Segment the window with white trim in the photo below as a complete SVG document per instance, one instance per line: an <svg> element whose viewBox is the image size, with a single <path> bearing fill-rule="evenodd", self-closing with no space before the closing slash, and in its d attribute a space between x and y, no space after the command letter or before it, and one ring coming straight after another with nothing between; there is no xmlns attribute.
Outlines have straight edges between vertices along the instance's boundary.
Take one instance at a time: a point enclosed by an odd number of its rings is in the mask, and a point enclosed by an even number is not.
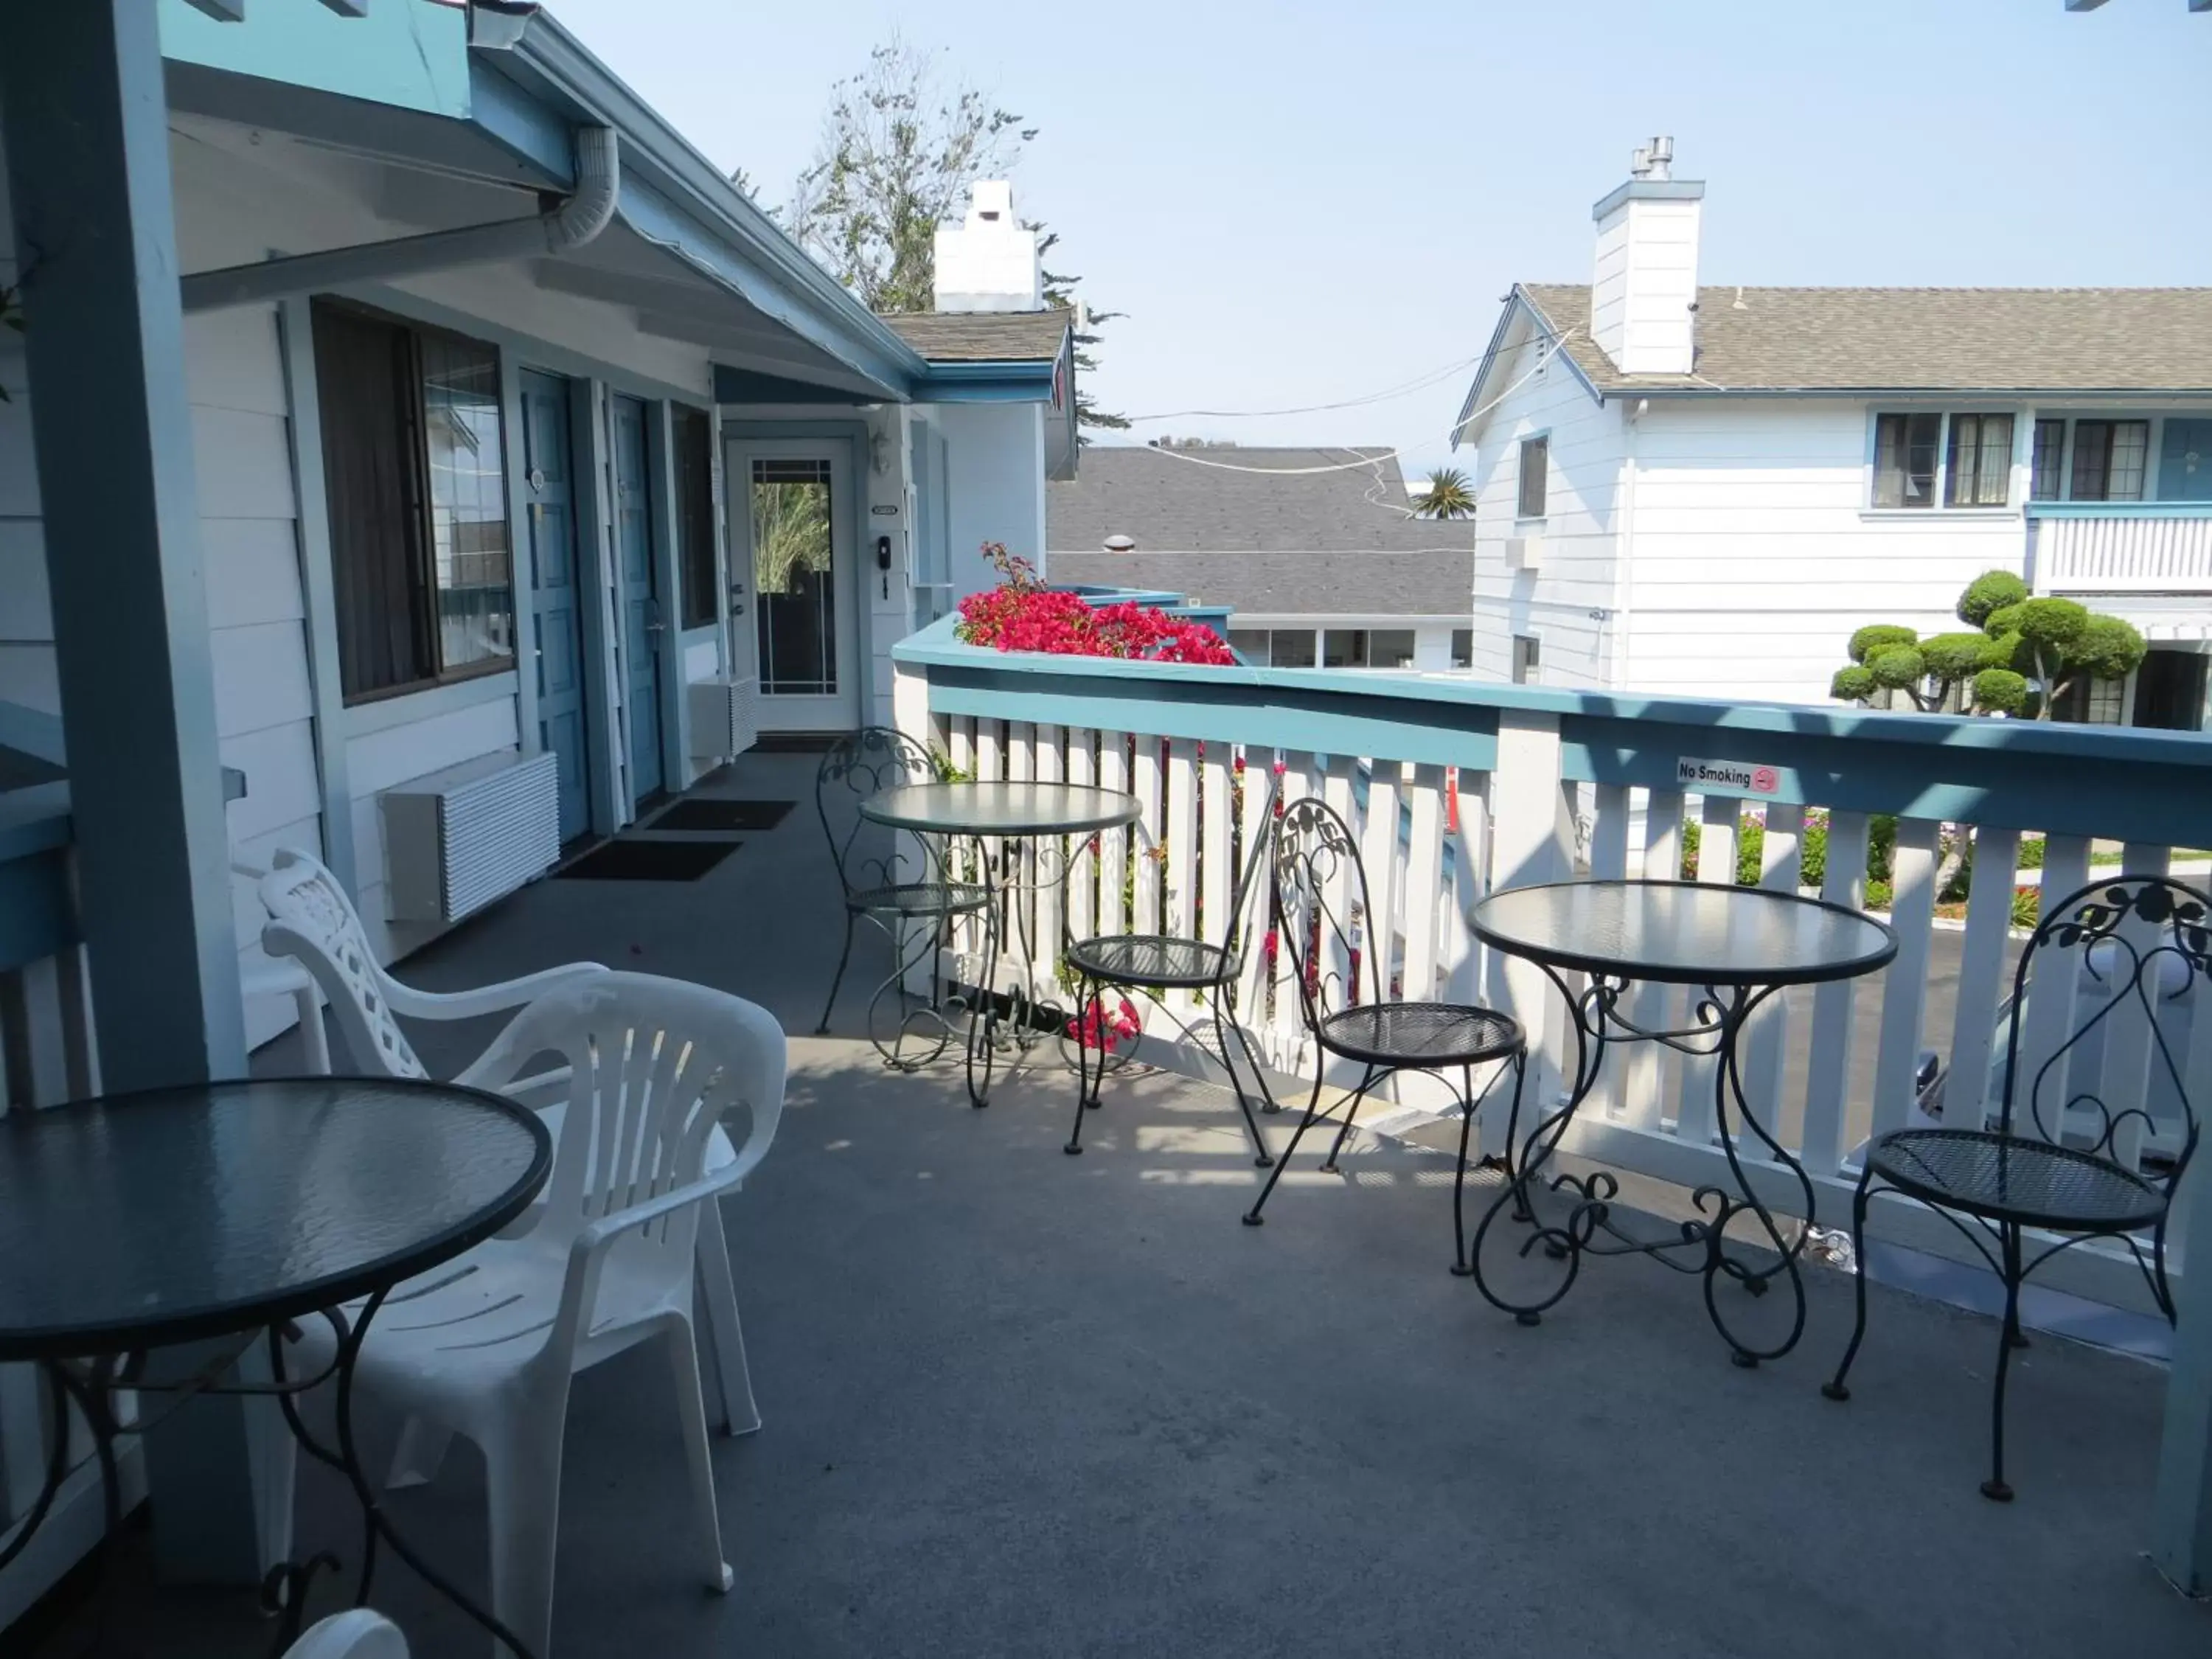
<svg viewBox="0 0 2212 1659"><path fill-rule="evenodd" d="M1871 505L1879 509L1986 508L2008 506L2015 422L2008 412L1891 411L1875 415Z"/></svg>
<svg viewBox="0 0 2212 1659"><path fill-rule="evenodd" d="M1516 495L1516 516L1521 519L1541 519L1547 516L1548 475L1548 435L1537 435L1521 440L1518 453Z"/></svg>

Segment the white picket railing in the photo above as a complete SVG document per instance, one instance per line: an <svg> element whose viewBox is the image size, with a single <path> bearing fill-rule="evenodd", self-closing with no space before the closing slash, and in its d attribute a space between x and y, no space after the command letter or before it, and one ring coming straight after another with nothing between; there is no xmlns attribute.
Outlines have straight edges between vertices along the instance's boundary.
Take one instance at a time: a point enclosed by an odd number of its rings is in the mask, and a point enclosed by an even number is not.
<svg viewBox="0 0 2212 1659"><path fill-rule="evenodd" d="M2032 565L2037 591L2051 593L2156 592L2197 592L2212 591L2212 502L2191 507L2159 505L2141 512L2083 516L2041 514L2031 508Z"/></svg>
<svg viewBox="0 0 2212 1659"><path fill-rule="evenodd" d="M1808 800L1753 799L1572 775L1577 769L1674 774L1675 750L1694 741L1726 753L1707 720L1686 725L1681 704L1640 718L1604 698L1563 713L1513 708L1523 689L1430 683L1421 702L1395 696L1383 677L1217 670L1236 694L1193 696L1193 671L1160 671L1165 683L1056 661L1050 677L953 660L963 649L940 642L901 652L901 722L978 778L1055 776L1131 789L1145 803L1142 836L1105 837L1094 879L1078 878L1066 898L1074 926L1222 934L1222 906L1261 792L1235 781L1279 766L1285 799L1318 793L1347 817L1359 839L1376 911L1390 918L1390 981L1404 997L1479 995L1516 1013L1541 1050L1537 1099L1559 1100L1568 1023L1556 993L1537 970L1474 948L1462 915L1466 883L1512 885L1575 875L1676 874L1688 825L1698 828L1698 880L1734 881L1739 836L1760 823L1759 885L1790 891L1807 883L1808 827L1826 841L1817 890L1848 906L1865 903L1872 775L1898 807L1888 918L1899 939L1897 960L1879 975L1786 994L1768 1005L1747 1037L1747 1091L1762 1121L1808 1168L1822 1224L1847 1225L1856 1155L1869 1135L1915 1121L1917 1065L1924 1048L1948 1057L1948 1121L1973 1121L1990 1099L1990 1061L2019 941L2011 915L2022 847L2041 840L2043 892L2060 896L2089 878L2094 834L2123 842L2130 872L2164 873L2172 854L2140 828L2181 822L2166 800L2212 799L2212 756L2188 740L1921 717L1777 710L1756 741ZM1569 1151L1686 1186L1727 1178L1714 1133L1711 1062L1643 1045L1613 1052L1610 1074L1565 1144ZM1272 1067L1310 1078L1313 1061L1284 959L1249 952L1238 1013ZM1948 1018L1930 1015L1938 922L1936 883L1947 833L1970 837L1975 854ZM2046 1282L2125 1305L2148 1305L2126 1252L2088 1245L2052 1261ZM1365 734L1383 752L1338 756L1239 738L1254 727ZM1946 1224L1905 1205L1881 1205L1876 1231L1955 1255L1962 1249ZM2108 1043L2103 1085L2116 1111L2143 1094L2141 1055ZM1632 1016L1646 1026L1686 1024L1689 994L1677 987L1638 988ZM1058 975L1059 910L1048 908L1028 970L1037 994L1052 994ZM1494 713L1495 730L1463 744L1481 763L1448 768L1439 756L1467 726L1469 702ZM2193 1021L2192 1097L2212 1098L2212 1015ZM1780 1165L1750 1162L1751 1176L1778 1210L1803 1206ZM1395 1104L1407 1114L1442 1109L1448 1097L1410 1078ZM1112 726L1040 724L1036 715L1106 708L1122 715ZM1952 801L1994 799L2005 821L1973 824ZM2071 985L2037 990L2031 1007L2067 1007ZM2023 774L2013 746L2051 749ZM1503 1113L1485 1123L1486 1145L1502 1147ZM971 971L978 941L971 933L957 941ZM1822 778L1850 805L1824 807ZM2173 1239L2169 1266L2181 1272L2186 1241ZM1462 836L1448 828L1454 781ZM1152 1014L1147 1036L1173 1029Z"/></svg>

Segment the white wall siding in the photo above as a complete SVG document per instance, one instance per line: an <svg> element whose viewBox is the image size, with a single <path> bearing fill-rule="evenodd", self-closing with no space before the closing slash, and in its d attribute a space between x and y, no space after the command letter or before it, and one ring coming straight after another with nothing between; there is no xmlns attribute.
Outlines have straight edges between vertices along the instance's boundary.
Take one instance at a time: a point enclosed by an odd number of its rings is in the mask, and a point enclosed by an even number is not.
<svg viewBox="0 0 2212 1659"><path fill-rule="evenodd" d="M1043 412L1042 404L939 404L929 409L930 417L947 442L950 576L954 599L992 586L998 579L978 555L981 544L994 541L1043 568L1046 541Z"/></svg>
<svg viewBox="0 0 2212 1659"><path fill-rule="evenodd" d="M1476 462L1475 577L1473 611L1474 671L1486 678L1510 678L1512 635L1534 634L1541 640L1540 683L1571 688L1601 687L1608 684L1610 641L1607 623L1591 613L1610 611L1616 603L1615 517L1623 453L1620 412L1616 406L1600 404L1565 362L1556 359L1501 400L1480 428ZM1516 520L1520 440L1548 433L1548 513L1542 525ZM1541 569L1519 572L1507 568L1506 540L1527 533L1541 533ZM1516 353L1498 382L1511 386L1536 367L1538 346L1532 340Z"/></svg>
<svg viewBox="0 0 2212 1659"><path fill-rule="evenodd" d="M1787 399L1679 402L1655 399L1637 424L1634 524L1626 599L1628 644L1620 683L1633 690L1819 702L1855 629L1871 621L1895 621L1926 632L1958 628L1952 609L1960 589L1984 569L2022 567L2025 534L2019 513L1871 512L1867 507L1868 405L1860 401Z"/></svg>

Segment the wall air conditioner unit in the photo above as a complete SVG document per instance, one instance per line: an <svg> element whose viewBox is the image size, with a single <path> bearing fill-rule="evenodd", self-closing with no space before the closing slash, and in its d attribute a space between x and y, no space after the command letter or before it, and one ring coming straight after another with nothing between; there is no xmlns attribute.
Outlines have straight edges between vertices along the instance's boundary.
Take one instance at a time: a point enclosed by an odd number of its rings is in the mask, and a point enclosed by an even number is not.
<svg viewBox="0 0 2212 1659"><path fill-rule="evenodd" d="M690 732L690 748L692 759L720 760L733 757L753 748L758 736L758 680L755 678L721 677L692 683L687 686Z"/></svg>
<svg viewBox="0 0 2212 1659"><path fill-rule="evenodd" d="M512 752L487 756L393 787L379 795L384 823L387 919L395 921L455 923L534 879L556 861L560 849L557 757L548 751L527 757Z"/></svg>
<svg viewBox="0 0 2212 1659"><path fill-rule="evenodd" d="M1538 571L1542 568L1544 538L1541 533L1526 536L1507 538L1504 543L1506 562L1509 569L1516 571Z"/></svg>

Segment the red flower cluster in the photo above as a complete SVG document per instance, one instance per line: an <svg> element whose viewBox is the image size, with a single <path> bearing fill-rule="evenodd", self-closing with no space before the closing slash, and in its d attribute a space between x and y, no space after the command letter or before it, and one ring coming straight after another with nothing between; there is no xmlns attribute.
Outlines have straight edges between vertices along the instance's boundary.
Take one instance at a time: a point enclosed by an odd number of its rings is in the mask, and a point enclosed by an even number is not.
<svg viewBox="0 0 2212 1659"><path fill-rule="evenodd" d="M1175 619L1158 609L1127 602L1095 607L1074 593L1051 590L1038 584L1028 562L1006 556L1003 547L987 544L985 554L1006 578L999 586L966 597L960 602L956 635L967 642L1002 650L1232 666L1237 659L1217 633L1202 624Z"/></svg>
<svg viewBox="0 0 2212 1659"><path fill-rule="evenodd" d="M1102 1048L1109 1052L1118 1048L1121 1042L1139 1037L1141 1029L1135 1007L1126 997L1120 999L1118 1008L1109 1012L1100 997L1093 997L1079 1017L1068 1019L1065 1033L1087 1049Z"/></svg>

